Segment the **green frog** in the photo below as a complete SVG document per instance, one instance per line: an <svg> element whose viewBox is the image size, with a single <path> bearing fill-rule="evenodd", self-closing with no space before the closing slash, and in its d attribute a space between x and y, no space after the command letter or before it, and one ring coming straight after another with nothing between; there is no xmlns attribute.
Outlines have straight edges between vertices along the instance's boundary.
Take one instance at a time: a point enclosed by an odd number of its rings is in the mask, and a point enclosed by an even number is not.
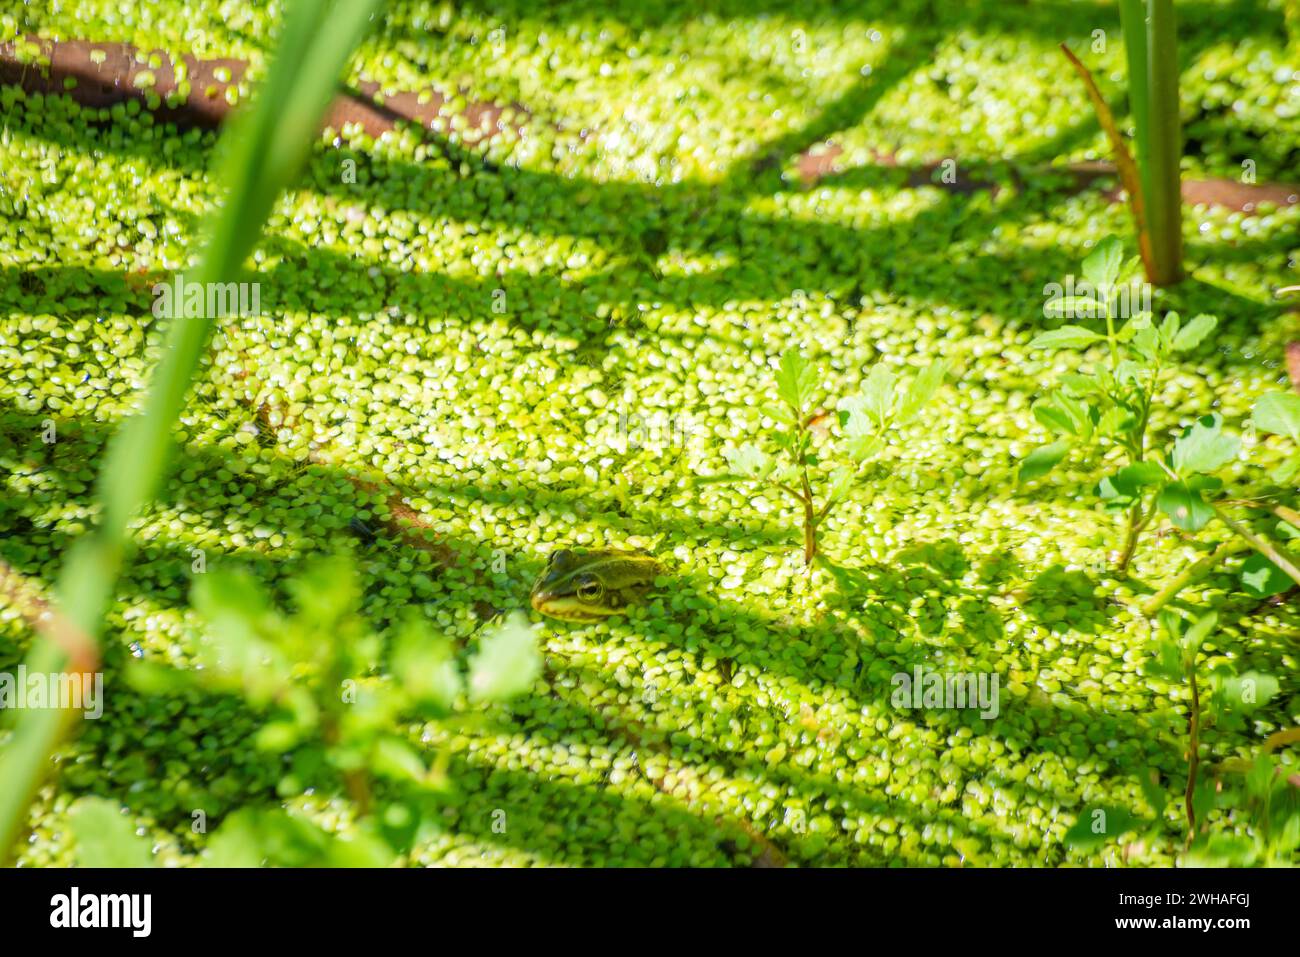
<svg viewBox="0 0 1300 957"><path fill-rule="evenodd" d="M663 568L656 559L646 553L603 549L595 550L560 548L551 553L544 570L533 587L530 600L534 609L547 616L571 622L590 622L625 612L627 606L641 602L651 589L657 576L663 574Z"/></svg>

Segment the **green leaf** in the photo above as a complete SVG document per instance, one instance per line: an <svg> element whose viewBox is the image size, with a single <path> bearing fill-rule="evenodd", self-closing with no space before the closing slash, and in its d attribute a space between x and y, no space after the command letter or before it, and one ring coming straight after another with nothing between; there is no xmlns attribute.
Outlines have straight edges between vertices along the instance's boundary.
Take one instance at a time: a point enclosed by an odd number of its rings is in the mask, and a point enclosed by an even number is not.
<svg viewBox="0 0 1300 957"><path fill-rule="evenodd" d="M1157 507L1168 516L1175 526L1185 531L1196 532L1205 526L1214 516L1213 509L1203 500L1199 491L1194 491L1185 481L1177 481L1166 485L1157 496Z"/></svg>
<svg viewBox="0 0 1300 957"><path fill-rule="evenodd" d="M1163 350L1167 352L1173 349L1173 343L1178 334L1181 327L1181 323L1179 313L1170 311L1166 316L1159 328L1159 332Z"/></svg>
<svg viewBox="0 0 1300 957"><path fill-rule="evenodd" d="M1196 818L1203 821L1216 806L1217 788L1213 775L1207 774L1200 778L1192 795L1192 803Z"/></svg>
<svg viewBox="0 0 1300 957"><path fill-rule="evenodd" d="M1093 394L1099 394L1102 390L1102 385L1096 376L1073 373L1063 374L1060 380L1062 388L1070 394L1076 397L1081 397Z"/></svg>
<svg viewBox="0 0 1300 957"><path fill-rule="evenodd" d="M800 479L800 471L798 467L792 464L787 464L776 470L772 476L773 482L784 484L790 486L797 485Z"/></svg>
<svg viewBox="0 0 1300 957"><path fill-rule="evenodd" d="M817 369L804 358L797 347L791 347L782 354L776 378L777 393L780 398L795 411L797 416L801 419L810 402L816 385Z"/></svg>
<svg viewBox="0 0 1300 957"><path fill-rule="evenodd" d="M150 844L147 840L137 835L129 819L122 814L120 806L114 801L96 797L82 797L69 809L69 818L76 847L75 853L78 866L92 868L146 868L154 866Z"/></svg>
<svg viewBox="0 0 1300 957"><path fill-rule="evenodd" d="M1064 839L1068 846L1082 850L1094 848L1106 842L1115 840L1142 822L1121 806L1108 805L1092 808L1086 808L1072 827L1067 832Z"/></svg>
<svg viewBox="0 0 1300 957"><path fill-rule="evenodd" d="M1300 812L1293 809L1286 817L1283 825L1274 840L1274 845L1283 853L1291 853L1300 847Z"/></svg>
<svg viewBox="0 0 1300 957"><path fill-rule="evenodd" d="M272 721L262 726L255 735L253 741L255 747L259 750L280 754L290 751L299 744L302 738L302 730L294 721Z"/></svg>
<svg viewBox="0 0 1300 957"><path fill-rule="evenodd" d="M289 628L268 606L266 597L259 584L243 569L214 568L198 578L193 587L193 603L206 625L198 645L198 658L215 682L238 688L253 706L262 707L274 699L292 682L292 665L284 653L262 635L283 635Z"/></svg>
<svg viewBox="0 0 1300 957"><path fill-rule="evenodd" d="M1222 687L1225 702L1231 710L1250 713L1267 704L1278 692L1280 686L1278 680L1273 676L1253 671L1249 671L1241 675L1225 678Z"/></svg>
<svg viewBox="0 0 1300 957"><path fill-rule="evenodd" d="M1172 349L1176 352L1187 352L1199 345L1217 326L1217 318L1207 314L1200 314L1195 317L1179 330L1172 340Z"/></svg>
<svg viewBox="0 0 1300 957"><path fill-rule="evenodd" d="M1059 435L1066 435L1086 440L1091 438L1094 429L1095 411L1086 401L1073 397L1058 389L1032 405L1032 411L1036 419L1053 433Z"/></svg>
<svg viewBox="0 0 1300 957"><path fill-rule="evenodd" d="M1176 641L1170 640L1160 640L1155 643L1153 656L1146 662L1145 672L1174 683L1182 681L1185 677L1183 660L1180 647Z"/></svg>
<svg viewBox="0 0 1300 957"><path fill-rule="evenodd" d="M873 435L879 427L868 410L865 398L860 394L843 397L838 401L836 407L841 425L846 435Z"/></svg>
<svg viewBox="0 0 1300 957"><path fill-rule="evenodd" d="M1136 500L1134 495L1116 485L1117 476L1105 476L1098 482L1096 493L1101 500L1106 503L1109 509L1126 509L1131 507Z"/></svg>
<svg viewBox="0 0 1300 957"><path fill-rule="evenodd" d="M1160 611L1158 616L1160 625L1175 643L1181 639L1183 619L1173 610L1167 607Z"/></svg>
<svg viewBox="0 0 1300 957"><path fill-rule="evenodd" d="M757 446L751 443L747 443L736 449L724 451L723 455L734 473L746 478L763 480L772 472L773 464L769 456Z"/></svg>
<svg viewBox="0 0 1300 957"><path fill-rule="evenodd" d="M1118 278L1123 258L1123 247L1121 241L1111 235L1099 242L1094 249L1083 261L1082 270L1084 278L1096 288L1100 290L1107 290L1115 284Z"/></svg>
<svg viewBox="0 0 1300 957"><path fill-rule="evenodd" d="M878 362L871 368L860 394L860 408L879 428L883 428L889 420L895 399L895 391L896 377L891 368L882 362Z"/></svg>
<svg viewBox="0 0 1300 957"><path fill-rule="evenodd" d="M1137 418L1130 409L1121 405L1115 405L1106 409L1097 422L1096 431L1103 436L1119 435L1132 430L1137 424Z"/></svg>
<svg viewBox="0 0 1300 957"><path fill-rule="evenodd" d="M403 620L394 643L390 664L393 675L415 701L432 704L445 711L450 711L462 689L463 681L455 660L451 642L445 637L434 632L431 624L417 613L411 613Z"/></svg>
<svg viewBox="0 0 1300 957"><path fill-rule="evenodd" d="M1256 862L1258 852L1254 841L1248 837L1226 834L1214 834L1194 844L1184 858L1184 866L1216 868L1231 867L1246 867Z"/></svg>
<svg viewBox="0 0 1300 957"><path fill-rule="evenodd" d="M1157 821L1162 817L1169 802L1169 795L1166 789L1162 788L1159 783L1159 773L1157 769L1151 768L1139 775L1139 783L1145 798L1156 814Z"/></svg>
<svg viewBox="0 0 1300 957"><path fill-rule="evenodd" d="M845 441L845 454L854 462L860 464L868 460L880 451L884 446L884 440L876 435L857 433L846 434Z"/></svg>
<svg viewBox="0 0 1300 957"><path fill-rule="evenodd" d="M1030 349L1048 349L1052 350L1085 348L1099 341L1103 341L1105 337L1084 327L1073 325L1066 325L1054 330L1041 333L1028 344Z"/></svg>
<svg viewBox="0 0 1300 957"><path fill-rule="evenodd" d="M1216 413L1201 418L1191 426L1176 440L1171 459L1174 470L1181 476L1197 473L1208 473L1220 468L1235 459L1240 452L1241 444L1239 438L1222 433L1222 416Z"/></svg>
<svg viewBox="0 0 1300 957"><path fill-rule="evenodd" d="M1296 454L1282 463L1270 472L1270 479L1279 484L1291 484L1300 470L1300 454Z"/></svg>
<svg viewBox="0 0 1300 957"><path fill-rule="evenodd" d="M1104 318L1106 314L1105 304L1097 299L1089 296L1072 296L1051 299L1044 304L1044 315L1049 316L1063 316L1069 318Z"/></svg>
<svg viewBox="0 0 1300 957"><path fill-rule="evenodd" d="M762 407L761 411L767 416L771 418L775 421L790 425L796 424L796 420L793 414L788 407L774 404L767 404Z"/></svg>
<svg viewBox="0 0 1300 957"><path fill-rule="evenodd" d="M1253 797L1260 799L1266 798L1274 789L1275 775L1275 766L1271 757L1267 754L1262 753L1257 755L1250 769L1245 776L1245 782L1248 793Z"/></svg>
<svg viewBox="0 0 1300 957"><path fill-rule="evenodd" d="M1155 462L1140 462L1124 467L1112 476L1103 479L1103 498L1113 498L1117 497L1136 498L1143 488L1161 484L1165 477L1162 469Z"/></svg>
<svg viewBox="0 0 1300 957"><path fill-rule="evenodd" d="M360 597L357 575L349 560L339 556L313 561L288 583L287 587L295 599L299 616L313 627L322 630L330 630L356 607Z"/></svg>
<svg viewBox="0 0 1300 957"><path fill-rule="evenodd" d="M395 853L380 839L361 829L346 835L335 835L298 816L279 809L269 810L244 808L231 813L210 837L204 856L207 866L222 868L285 867L387 867L392 863Z"/></svg>
<svg viewBox="0 0 1300 957"><path fill-rule="evenodd" d="M1288 591L1294 584L1291 578L1266 557L1258 553L1252 553L1242 564L1239 574L1243 589L1247 594L1257 598L1266 598Z"/></svg>
<svg viewBox="0 0 1300 957"><path fill-rule="evenodd" d="M1150 363L1154 362L1159 354L1160 346L1160 336L1156 329L1148 325L1137 329L1132 336L1131 341L1133 350ZM1137 381L1137 377L1133 376L1134 381Z"/></svg>
<svg viewBox="0 0 1300 957"><path fill-rule="evenodd" d="M1300 395L1287 392L1273 392L1260 397L1255 404L1252 418L1257 429L1264 432L1285 436L1296 442L1300 442Z"/></svg>
<svg viewBox="0 0 1300 957"><path fill-rule="evenodd" d="M1164 478L1165 472L1157 463L1148 461L1135 463L1125 467L1118 473L1122 480L1135 486L1149 486L1159 484Z"/></svg>
<svg viewBox="0 0 1300 957"><path fill-rule="evenodd" d="M237 567L219 566L213 568L201 577L196 578L191 591L192 606L205 618L212 619L228 616L242 621L251 629L271 611L271 603L264 589L246 570Z"/></svg>
<svg viewBox="0 0 1300 957"><path fill-rule="evenodd" d="M371 757L371 770L378 776L395 781L422 784L428 779L428 770L420 756L410 744L392 736L383 736L376 741L374 751Z"/></svg>
<svg viewBox="0 0 1300 957"><path fill-rule="evenodd" d="M528 690L541 672L542 662L535 638L526 618L521 612L513 612L502 622L486 633L480 640L478 653L469 661L469 694L474 703L504 701Z"/></svg>
<svg viewBox="0 0 1300 957"><path fill-rule="evenodd" d="M827 501L832 504L839 501L847 492L856 476L857 470L851 467L839 467L832 472Z"/></svg>
<svg viewBox="0 0 1300 957"><path fill-rule="evenodd" d="M1196 620L1187 630L1181 641L1185 656L1184 661L1190 667L1199 651L1201 645L1217 624L1218 616L1216 612L1209 612Z"/></svg>
<svg viewBox="0 0 1300 957"><path fill-rule="evenodd" d="M1146 370L1145 366L1130 359L1123 359L1118 364L1115 370L1115 381L1121 385L1140 385L1142 374Z"/></svg>
<svg viewBox="0 0 1300 957"><path fill-rule="evenodd" d="M943 383L948 367L946 362L937 360L930 364L914 378L899 404L894 420L896 424L907 424L929 403Z"/></svg>
<svg viewBox="0 0 1300 957"><path fill-rule="evenodd" d="M1021 460L1016 480L1020 485L1035 480L1047 474L1066 457L1071 447L1070 443L1062 440L1038 448L1032 451Z"/></svg>

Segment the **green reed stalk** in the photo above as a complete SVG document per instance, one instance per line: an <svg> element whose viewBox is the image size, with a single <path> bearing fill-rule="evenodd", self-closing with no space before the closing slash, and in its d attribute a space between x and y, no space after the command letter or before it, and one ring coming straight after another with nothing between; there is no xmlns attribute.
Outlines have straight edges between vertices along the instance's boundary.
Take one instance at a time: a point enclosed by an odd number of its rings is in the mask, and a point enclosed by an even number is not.
<svg viewBox="0 0 1300 957"><path fill-rule="evenodd" d="M1135 127L1135 141L1150 254L1147 279L1157 285L1172 285L1182 280L1181 187L1180 162L1182 147L1175 15L1173 0L1120 0L1121 23L1125 41L1129 88L1129 99Z"/></svg>

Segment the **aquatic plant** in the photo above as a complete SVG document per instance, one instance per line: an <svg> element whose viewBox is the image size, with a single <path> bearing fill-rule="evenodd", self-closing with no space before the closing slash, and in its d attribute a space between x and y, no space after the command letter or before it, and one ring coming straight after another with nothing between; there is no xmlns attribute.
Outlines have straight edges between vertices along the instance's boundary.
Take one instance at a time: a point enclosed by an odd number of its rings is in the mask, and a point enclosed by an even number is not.
<svg viewBox="0 0 1300 957"><path fill-rule="evenodd" d="M508 700L528 690L542 668L531 627L518 611L477 635L477 652L465 657L418 612L408 613L388 637L372 630L359 613L360 589L352 559L342 556L308 565L287 584L297 606L291 615L277 610L264 589L242 568L215 568L196 578L193 602L204 623L196 668L179 669L143 662L134 663L127 677L144 694L166 697L198 692L236 694L262 719L252 741L256 750L277 757L286 769L276 788L284 799L319 790L349 796L354 816L343 834L331 834L283 807L246 807L224 817L209 838L205 860L213 866L387 866L431 828L453 788L445 775L450 753L444 749L431 761L403 729L433 722L445 730L468 727L481 716L481 707ZM136 837L97 840L98 812L88 826L76 826L81 865L111 866L105 856L141 842Z"/></svg>
<svg viewBox="0 0 1300 957"><path fill-rule="evenodd" d="M898 430L914 421L943 384L948 365L940 360L930 363L905 386L887 365L879 363L871 368L858 393L840 398L836 404L840 431L834 444L822 441L829 412L815 405L821 388L819 368L804 358L796 347L783 352L775 379L775 391L782 404L764 406L764 413L777 424L772 439L782 454L774 456L750 442L724 453L733 472L723 479L773 485L797 503L802 515L803 557L809 567L818 553L817 529L855 484L869 478L869 469L888 441L898 439ZM825 487L818 494L813 479L825 475Z"/></svg>
<svg viewBox="0 0 1300 957"><path fill-rule="evenodd" d="M1204 493L1219 486L1206 475L1234 457L1239 449L1234 440L1221 434L1219 419L1197 424L1169 450L1151 448L1148 434L1156 395L1163 376L1177 357L1198 348L1218 323L1214 317L1200 314L1185 324L1172 311L1156 326L1149 310L1132 311L1132 264L1125 270L1121 241L1107 236L1083 262L1079 295L1050 300L1047 307L1055 312L1105 320L1101 331L1072 323L1037 335L1029 348L1084 353L1095 347L1105 346L1105 362L1091 362L1062 377L1060 384L1033 405L1034 417L1055 436L1054 441L1029 453L1020 464L1018 478L1022 484L1045 476L1075 448L1099 444L1114 447L1121 453L1119 468L1101 479L1096 492L1109 508L1127 514L1127 529L1115 563L1116 570L1124 573L1136 550L1141 533L1158 512L1165 512L1178 527L1195 532L1205 523Z"/></svg>

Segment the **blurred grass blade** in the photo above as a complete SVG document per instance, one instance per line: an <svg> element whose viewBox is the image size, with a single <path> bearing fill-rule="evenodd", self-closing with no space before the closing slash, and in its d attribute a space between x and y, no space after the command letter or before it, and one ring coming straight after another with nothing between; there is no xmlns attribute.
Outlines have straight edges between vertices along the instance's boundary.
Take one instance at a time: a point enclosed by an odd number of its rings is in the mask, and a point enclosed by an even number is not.
<svg viewBox="0 0 1300 957"><path fill-rule="evenodd" d="M276 56L249 110L235 117L220 146L217 178L226 195L211 219L199 264L185 276L189 283L237 282L279 194L298 173L313 144L321 117L336 93L338 77L375 16L382 0L294 0L284 15ZM168 330L167 349L154 372L144 410L124 423L108 450L98 489L102 512L100 528L71 548L56 588L57 606L71 627L94 642L131 544L130 525L159 490L171 450L171 434L214 324L213 316L189 316L179 306ZM27 806L49 767L51 754L79 716L74 710L23 710L0 760L0 861L6 861L24 821ZM69 656L60 646L38 638L26 661L29 673L53 673L65 668Z"/></svg>

